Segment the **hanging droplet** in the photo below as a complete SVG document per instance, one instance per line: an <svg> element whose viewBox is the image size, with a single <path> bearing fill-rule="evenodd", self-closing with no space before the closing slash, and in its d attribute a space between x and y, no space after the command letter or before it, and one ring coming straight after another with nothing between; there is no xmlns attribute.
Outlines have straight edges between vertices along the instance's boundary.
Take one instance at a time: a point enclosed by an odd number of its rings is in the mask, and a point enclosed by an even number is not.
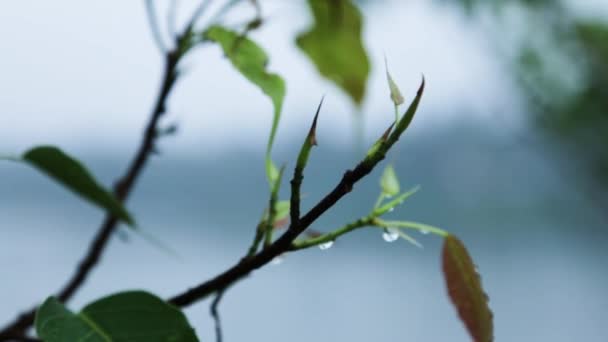
<svg viewBox="0 0 608 342"><path fill-rule="evenodd" d="M393 227L391 227L384 229L382 236L382 238L387 242L392 242L396 241L399 237L399 231L398 229Z"/></svg>
<svg viewBox="0 0 608 342"><path fill-rule="evenodd" d="M274 257L270 263L273 265L279 265L284 261L282 256L280 255L275 257Z"/></svg>
<svg viewBox="0 0 608 342"><path fill-rule="evenodd" d="M426 235L430 233L431 232L427 229L422 229L421 228L420 233Z"/></svg>
<svg viewBox="0 0 608 342"><path fill-rule="evenodd" d="M387 211L389 212L393 212L394 211L394 207L392 207Z"/></svg>
<svg viewBox="0 0 608 342"><path fill-rule="evenodd" d="M334 241L329 241L318 245L319 249L324 250L326 250L332 247L334 243Z"/></svg>

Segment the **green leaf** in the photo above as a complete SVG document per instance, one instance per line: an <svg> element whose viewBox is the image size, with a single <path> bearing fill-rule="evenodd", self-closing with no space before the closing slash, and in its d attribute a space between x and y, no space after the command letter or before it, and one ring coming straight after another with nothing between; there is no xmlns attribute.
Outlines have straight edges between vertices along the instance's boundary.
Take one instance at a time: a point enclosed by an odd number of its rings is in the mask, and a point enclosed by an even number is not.
<svg viewBox="0 0 608 342"><path fill-rule="evenodd" d="M80 162L69 156L59 149L51 146L39 146L28 151L20 158L12 158L12 160L23 162L30 165L46 174L50 177L70 190L130 225L134 227L134 221L130 215L119 201L115 198L113 194L107 190L97 182L91 174Z"/></svg>
<svg viewBox="0 0 608 342"><path fill-rule="evenodd" d="M416 112L421 99L424 92L425 84L425 79L423 75L421 84L414 99L406 111L397 124L394 131L393 131L389 140L394 142L400 138L401 134L408 128L411 123Z"/></svg>
<svg viewBox="0 0 608 342"><path fill-rule="evenodd" d="M402 194L401 194L392 200L381 206L374 209L372 214L377 217L391 211L393 208L402 203L411 196L417 192L421 187L417 186Z"/></svg>
<svg viewBox="0 0 608 342"><path fill-rule="evenodd" d="M132 342L194 342L198 340L183 313L154 295L140 291L118 293L104 298L87 305L80 313L75 314L67 309L64 305L51 296L38 309L35 320L35 326L38 336L46 342L66 342L70 341L109 342L127 341Z"/></svg>
<svg viewBox="0 0 608 342"><path fill-rule="evenodd" d="M370 63L362 42L362 17L357 7L349 0L309 0L308 3L314 17L314 25L307 31L298 35L296 41L297 45L312 61L322 76L332 81L345 91L353 100L356 104L360 105L365 94L366 84L370 70Z"/></svg>
<svg viewBox="0 0 608 342"><path fill-rule="evenodd" d="M277 201L275 205L275 213L276 211L274 222L275 220L275 223L284 219L289 215L290 209L290 201L286 200L282 201Z"/></svg>
<svg viewBox="0 0 608 342"><path fill-rule="evenodd" d="M400 191L400 187L398 179L392 165L388 165L385 169L382 175L380 183L382 191L385 196L390 197L397 195Z"/></svg>
<svg viewBox="0 0 608 342"><path fill-rule="evenodd" d="M488 342L493 341L493 315L488 305L488 298L482 287L480 277L472 260L466 248L460 240L452 235L447 235L444 241L442 255L443 271L449 296L457 310L460 317L475 342Z"/></svg>
<svg viewBox="0 0 608 342"><path fill-rule="evenodd" d="M237 33L220 26L212 26L204 32L204 38L218 43L222 48L225 55L237 70L251 82L258 86L273 101L274 112L271 131L267 145L266 162L266 170L268 180L271 186L275 183L278 171L270 158L270 154L280 118L281 111L286 89L284 80L278 75L267 71L268 57L264 50L254 42L248 38Z"/></svg>

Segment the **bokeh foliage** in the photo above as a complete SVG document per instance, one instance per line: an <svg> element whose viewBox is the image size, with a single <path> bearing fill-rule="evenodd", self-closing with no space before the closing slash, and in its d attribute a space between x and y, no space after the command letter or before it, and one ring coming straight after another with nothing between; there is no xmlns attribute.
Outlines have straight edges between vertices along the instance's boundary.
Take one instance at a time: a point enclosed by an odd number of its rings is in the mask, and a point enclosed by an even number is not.
<svg viewBox="0 0 608 342"><path fill-rule="evenodd" d="M463 10L473 23L491 26L491 39L495 45L497 54L511 67L511 75L521 88L521 92L529 105L528 114L529 121L555 149L558 159L570 166L567 172L576 183L602 208L608 206L608 196L604 195L608 187L608 97L608 18L595 14L586 14L576 6L582 6L574 1L524 0L513 1L497 0L440 0L441 3L448 4Z"/></svg>

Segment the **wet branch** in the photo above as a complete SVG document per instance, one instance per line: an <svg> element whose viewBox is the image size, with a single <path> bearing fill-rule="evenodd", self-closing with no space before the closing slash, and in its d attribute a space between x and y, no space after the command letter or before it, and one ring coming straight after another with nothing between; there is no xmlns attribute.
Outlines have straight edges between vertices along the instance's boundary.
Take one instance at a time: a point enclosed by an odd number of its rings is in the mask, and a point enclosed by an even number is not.
<svg viewBox="0 0 608 342"><path fill-rule="evenodd" d="M342 198L352 190L354 185L361 179L371 172L376 165L384 158L384 154L380 153L374 158L366 159L357 165L356 169L346 171L341 180L332 191L328 194L300 219L291 223L286 232L279 238L269 246L253 256L242 260L224 272L213 278L203 283L169 299L168 302L179 307L184 307L192 304L201 299L230 285L248 275L250 272L263 266L269 262L275 257L291 249L293 241L316 220Z"/></svg>
<svg viewBox="0 0 608 342"><path fill-rule="evenodd" d="M370 173L385 156L389 150L399 139L411 123L423 93L425 84L424 78L414 100L396 126L392 131L393 124L389 128L367 154L363 160L352 170L347 170L335 188L316 204L313 208L300 218L293 217L289 227L285 233L266 248L254 255L243 258L233 266L215 277L168 299L169 303L179 307L185 307L213 293L224 289L250 274L254 270L263 266L279 255L292 249L294 240L316 220L339 201L342 197L351 192L355 184ZM292 184L300 181L293 179ZM294 177L299 176L294 171Z"/></svg>

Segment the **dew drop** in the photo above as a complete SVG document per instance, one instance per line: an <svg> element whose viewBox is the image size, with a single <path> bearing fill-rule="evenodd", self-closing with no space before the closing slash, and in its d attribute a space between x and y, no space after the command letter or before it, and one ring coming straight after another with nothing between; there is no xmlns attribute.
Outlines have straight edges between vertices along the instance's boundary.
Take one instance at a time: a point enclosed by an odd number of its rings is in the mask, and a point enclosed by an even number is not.
<svg viewBox="0 0 608 342"><path fill-rule="evenodd" d="M387 242L392 242L396 241L399 237L399 233L398 229L391 227L385 229L382 235L382 238Z"/></svg>
<svg viewBox="0 0 608 342"><path fill-rule="evenodd" d="M430 233L431 232L427 229L422 229L421 228L420 233L426 235Z"/></svg>
<svg viewBox="0 0 608 342"><path fill-rule="evenodd" d="M282 256L279 255L279 256L274 257L271 262L272 265L280 265L284 261Z"/></svg>
<svg viewBox="0 0 608 342"><path fill-rule="evenodd" d="M392 207L387 211L389 212L393 212L394 211L394 207Z"/></svg>
<svg viewBox="0 0 608 342"><path fill-rule="evenodd" d="M334 241L329 241L318 245L319 249L324 250L326 250L332 247L334 243Z"/></svg>

